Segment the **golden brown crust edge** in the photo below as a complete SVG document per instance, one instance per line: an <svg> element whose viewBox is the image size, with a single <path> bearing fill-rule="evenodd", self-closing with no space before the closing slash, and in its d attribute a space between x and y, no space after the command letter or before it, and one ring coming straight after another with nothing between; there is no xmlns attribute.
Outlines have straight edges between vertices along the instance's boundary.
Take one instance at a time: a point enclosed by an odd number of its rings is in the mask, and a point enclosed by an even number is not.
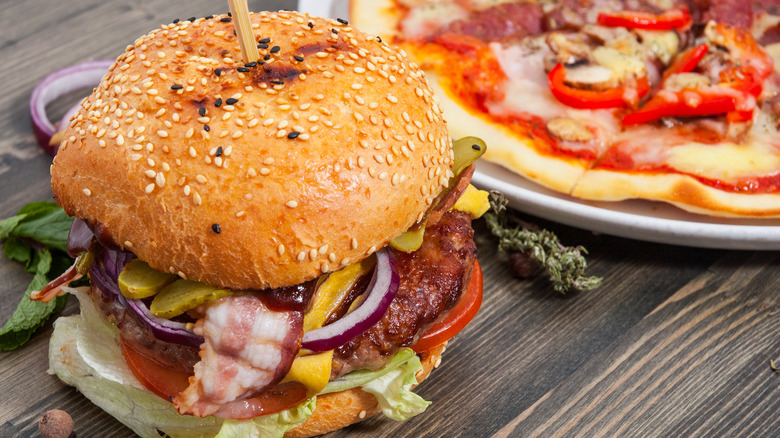
<svg viewBox="0 0 780 438"><path fill-rule="evenodd" d="M354 388L346 391L322 395L317 397L315 410L309 418L302 424L287 432L284 436L288 438L302 438L316 436L340 429L372 417L381 411L374 396L358 388ZM419 353L423 369L416 375L418 384L428 377L431 371L438 366L447 343L446 342L425 352Z"/></svg>
<svg viewBox="0 0 780 438"><path fill-rule="evenodd" d="M776 194L741 194L728 192L704 185L690 176L672 173L652 175L627 174L602 170L592 170L585 173L574 188L572 195L584 199L606 201L617 201L636 198L667 202L689 212L719 217L746 217L765 218L780 217L780 197Z"/></svg>
<svg viewBox="0 0 780 438"><path fill-rule="evenodd" d="M311 17L297 12L252 14L257 39L270 38L266 64L241 72L240 49L226 16L165 25L129 46L71 122L52 167L52 191L67 213L104 226L103 233L156 268L218 286L240 289L278 287L300 283L359 260L383 246L418 220L448 181L452 157L449 137L439 108L421 70L402 53L342 22Z"/></svg>

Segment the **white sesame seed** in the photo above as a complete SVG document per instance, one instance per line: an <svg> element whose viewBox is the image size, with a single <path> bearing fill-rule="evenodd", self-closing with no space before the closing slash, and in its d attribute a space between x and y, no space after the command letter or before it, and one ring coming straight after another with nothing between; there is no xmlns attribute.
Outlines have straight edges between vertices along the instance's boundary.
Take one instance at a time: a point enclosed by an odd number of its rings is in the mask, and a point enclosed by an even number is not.
<svg viewBox="0 0 780 438"><path fill-rule="evenodd" d="M87 188L84 188L82 191L84 195L89 196L91 196L91 190Z"/></svg>
<svg viewBox="0 0 780 438"><path fill-rule="evenodd" d="M295 208L298 206L298 202L294 201L295 200L291 200L284 204L288 207L291 208Z"/></svg>
<svg viewBox="0 0 780 438"><path fill-rule="evenodd" d="M277 248L277 252L280 256L284 254L285 252L285 246L282 244L280 244Z"/></svg>
<svg viewBox="0 0 780 438"><path fill-rule="evenodd" d="M155 186L155 184L153 183L146 185L145 191L146 193L150 193L154 190Z"/></svg>

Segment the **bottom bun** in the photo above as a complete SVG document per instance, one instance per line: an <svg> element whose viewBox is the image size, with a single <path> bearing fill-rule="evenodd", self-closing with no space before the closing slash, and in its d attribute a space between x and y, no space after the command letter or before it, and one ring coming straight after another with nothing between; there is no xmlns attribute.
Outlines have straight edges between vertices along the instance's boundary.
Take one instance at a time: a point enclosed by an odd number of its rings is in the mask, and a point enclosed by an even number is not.
<svg viewBox="0 0 780 438"><path fill-rule="evenodd" d="M373 395L358 388L354 388L344 391L317 396L316 407L311 416L303 423L285 433L285 438L302 438L315 436L341 429L350 425L370 418L381 412L376 399ZM418 353L423 369L418 372L416 377L418 384L427 378L433 368L438 367L441 361L441 356L445 349L447 342L443 343L424 352Z"/></svg>

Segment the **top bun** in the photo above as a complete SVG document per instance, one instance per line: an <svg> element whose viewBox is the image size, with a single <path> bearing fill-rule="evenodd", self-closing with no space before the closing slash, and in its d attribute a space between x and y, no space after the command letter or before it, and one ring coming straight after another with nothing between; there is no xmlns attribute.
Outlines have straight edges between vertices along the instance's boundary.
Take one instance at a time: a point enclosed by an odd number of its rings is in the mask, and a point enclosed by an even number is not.
<svg viewBox="0 0 780 438"><path fill-rule="evenodd" d="M52 190L66 212L100 228L100 234L149 263L154 268L213 285L235 289L279 287L298 284L363 259L420 220L451 176L452 150L445 123L421 70L401 52L339 20L320 19L296 12L264 12L250 15L261 58L257 65L244 64L231 18L223 15L166 25L140 38L123 53L71 121L52 166Z"/></svg>

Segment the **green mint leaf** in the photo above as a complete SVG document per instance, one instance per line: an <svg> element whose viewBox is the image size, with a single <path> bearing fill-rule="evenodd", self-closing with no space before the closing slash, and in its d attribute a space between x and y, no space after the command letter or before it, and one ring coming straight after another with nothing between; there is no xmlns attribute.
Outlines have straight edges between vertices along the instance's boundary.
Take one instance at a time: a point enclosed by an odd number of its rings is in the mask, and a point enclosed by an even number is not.
<svg viewBox="0 0 780 438"><path fill-rule="evenodd" d="M38 201L24 206L14 218L7 219L3 222L20 217L21 219L10 221L8 225L0 226L0 233L12 224L16 224L8 231L8 235L31 239L51 248L67 251L67 238L73 219L65 214L64 210L53 202L47 201ZM0 234L0 238L4 237Z"/></svg>
<svg viewBox="0 0 780 438"><path fill-rule="evenodd" d="M24 220L27 214L16 214L18 215L0 221L0 240L4 239L10 236L15 227L23 220Z"/></svg>
<svg viewBox="0 0 780 438"><path fill-rule="evenodd" d="M51 252L46 248L38 252L35 276L26 291L24 297L13 314L0 331L0 350L11 350L17 348L27 342L36 330L45 324L52 314L61 310L65 304L66 297L59 297L48 303L33 301L29 299L31 292L43 288L49 281L46 274L50 271L52 260Z"/></svg>
<svg viewBox="0 0 780 438"><path fill-rule="evenodd" d="M28 271L32 264L34 253L34 251L28 243L14 236L10 236L5 241L3 249L6 256L10 259L24 264Z"/></svg>

